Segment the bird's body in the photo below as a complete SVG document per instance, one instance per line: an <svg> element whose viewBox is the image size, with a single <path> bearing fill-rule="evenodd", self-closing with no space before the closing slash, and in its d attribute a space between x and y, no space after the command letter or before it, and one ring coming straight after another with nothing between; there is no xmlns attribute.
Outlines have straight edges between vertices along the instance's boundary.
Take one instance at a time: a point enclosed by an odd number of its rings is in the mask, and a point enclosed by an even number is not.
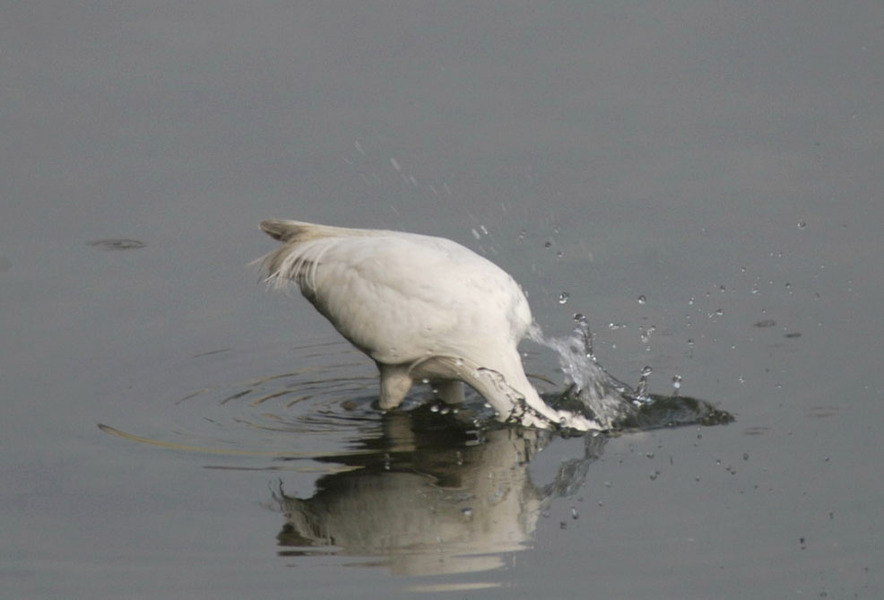
<svg viewBox="0 0 884 600"><path fill-rule="evenodd" d="M517 346L533 324L528 301L518 284L507 273L483 257L448 239L401 232L342 228L293 221L273 220L261 222L261 228L283 245L262 259L268 283L278 288L296 282L304 296L325 316L347 340L374 360L380 371L380 408L391 409L400 404L414 382L434 382L443 400L454 404L463 400L461 381L470 385L492 405L501 421L514 420L526 425L546 428L563 423L578 429L598 429L597 425L582 416L553 410L539 397L524 372Z"/></svg>

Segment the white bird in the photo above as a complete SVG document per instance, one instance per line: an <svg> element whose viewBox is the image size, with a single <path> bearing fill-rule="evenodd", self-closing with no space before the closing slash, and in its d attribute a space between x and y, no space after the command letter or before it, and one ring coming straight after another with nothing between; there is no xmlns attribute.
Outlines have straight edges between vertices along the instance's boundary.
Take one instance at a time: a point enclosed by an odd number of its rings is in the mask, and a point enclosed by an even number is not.
<svg viewBox="0 0 884 600"><path fill-rule="evenodd" d="M498 420L546 429L561 426L582 430L602 429L595 421L568 411L557 411L545 403L526 377L517 345L534 324L526 296L512 277L493 263L451 240L406 232L342 228L288 220L261 221L260 228L283 245L260 260L268 285L281 289L294 282L309 301L351 343L375 361L380 373L379 406L386 411L398 407L415 382L431 382L446 403L457 404L464 400L462 381L476 390L495 409Z"/></svg>

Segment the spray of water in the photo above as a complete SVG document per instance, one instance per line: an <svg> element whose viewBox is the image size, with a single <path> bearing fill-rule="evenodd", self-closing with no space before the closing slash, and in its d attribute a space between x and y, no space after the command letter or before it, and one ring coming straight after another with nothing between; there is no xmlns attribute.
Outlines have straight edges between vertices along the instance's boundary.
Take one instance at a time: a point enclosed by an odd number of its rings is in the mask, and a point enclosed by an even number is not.
<svg viewBox="0 0 884 600"><path fill-rule="evenodd" d="M570 336L559 338L547 338L536 326L530 335L532 340L556 351L567 389L557 398L549 401L556 410L570 411L596 421L605 430L630 429L649 429L690 425L723 425L734 421L734 416L707 401L680 395L682 379L679 375L674 376L672 393L666 396L649 393L648 379L653 370L650 366L643 367L637 387L633 388L612 376L598 362L593 351L592 334L586 319L582 314L575 314L576 327Z"/></svg>
<svg viewBox="0 0 884 600"><path fill-rule="evenodd" d="M592 334L585 316L579 313L574 316L576 327L570 336L559 338L546 337L536 325L531 334L531 339L555 351L565 377L566 391L555 402L556 408L578 411L597 421L604 429L613 429L630 418L634 418L640 406L651 401L647 391L647 374L644 370L638 387L634 389L609 374L597 361L593 350Z"/></svg>

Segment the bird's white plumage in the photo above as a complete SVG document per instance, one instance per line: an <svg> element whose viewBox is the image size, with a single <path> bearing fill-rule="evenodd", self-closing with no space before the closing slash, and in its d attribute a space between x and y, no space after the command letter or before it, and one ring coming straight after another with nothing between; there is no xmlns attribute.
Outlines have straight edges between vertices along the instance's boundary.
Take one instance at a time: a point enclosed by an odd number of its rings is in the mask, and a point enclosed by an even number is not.
<svg viewBox="0 0 884 600"><path fill-rule="evenodd" d="M438 383L444 399L454 402L462 399L458 380L473 386L495 408L501 421L512 417L529 426L547 427L564 421L567 426L583 430L599 428L591 421L572 413L557 412L544 403L525 376L517 346L533 323L525 294L511 276L491 262L455 242L441 238L401 232L339 228L294 221L272 220L262 222L261 228L284 245L262 259L268 283L279 288L293 282L299 286L304 296L353 344L377 362L381 376L380 406L391 409L401 402L413 382L427 379Z"/></svg>

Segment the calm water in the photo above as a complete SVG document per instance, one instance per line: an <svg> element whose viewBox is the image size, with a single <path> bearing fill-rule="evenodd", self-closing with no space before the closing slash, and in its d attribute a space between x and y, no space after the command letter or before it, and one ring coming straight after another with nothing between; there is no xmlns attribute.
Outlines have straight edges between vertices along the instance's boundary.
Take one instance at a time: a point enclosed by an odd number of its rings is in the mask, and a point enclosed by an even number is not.
<svg viewBox="0 0 884 600"><path fill-rule="evenodd" d="M530 597L727 598L880 598L884 583L879 522L884 488L878 477L884 408L881 378L884 188L880 142L884 133L884 13L877 2L842 4L676 3L485 3L476 7L374 2L306 7L259 3L116 4L20 3L5 7L0 22L3 153L0 205L0 327L2 584L7 598L149 598ZM273 247L256 223L271 216L345 225L396 228L452 238L490 257L520 280L547 335L568 335L576 312L585 314L595 333L595 355L613 375L633 385L650 365L649 390L704 398L737 415L735 423L562 439L508 429L470 430L416 394L407 412L382 415L373 410L374 369L299 297L265 293L248 263ZM528 342L526 363L540 388L553 392L564 378L551 350Z"/></svg>

